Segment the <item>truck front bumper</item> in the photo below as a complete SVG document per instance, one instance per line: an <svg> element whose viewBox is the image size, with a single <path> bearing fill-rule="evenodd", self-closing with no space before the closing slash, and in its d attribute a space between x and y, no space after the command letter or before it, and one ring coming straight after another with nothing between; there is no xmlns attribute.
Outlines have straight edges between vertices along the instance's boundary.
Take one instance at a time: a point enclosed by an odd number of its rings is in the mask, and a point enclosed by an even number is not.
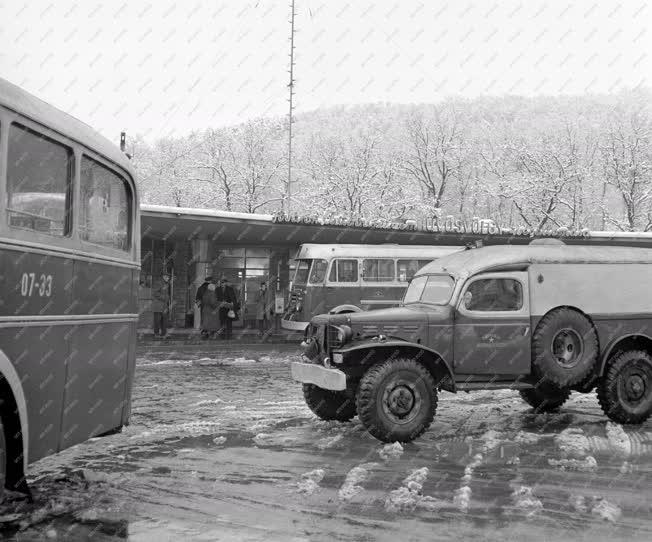
<svg viewBox="0 0 652 542"><path fill-rule="evenodd" d="M313 384L321 388L336 391L341 391L346 390L346 377L345 373L337 369L333 369L314 364L299 362L292 362L291 369L292 378L299 382Z"/></svg>

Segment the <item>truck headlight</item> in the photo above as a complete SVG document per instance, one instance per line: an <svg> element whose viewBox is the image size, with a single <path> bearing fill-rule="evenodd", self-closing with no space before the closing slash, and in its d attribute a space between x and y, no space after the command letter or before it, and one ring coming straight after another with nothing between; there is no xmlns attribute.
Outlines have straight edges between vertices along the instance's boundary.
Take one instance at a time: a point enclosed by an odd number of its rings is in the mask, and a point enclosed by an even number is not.
<svg viewBox="0 0 652 542"><path fill-rule="evenodd" d="M332 358L332 359L334 363L339 364L343 363L343 354L341 353L333 353Z"/></svg>
<svg viewBox="0 0 652 542"><path fill-rule="evenodd" d="M331 347L339 347L347 343L351 339L352 335L352 331L350 327L345 325L340 325L336 326L331 326L331 331L329 345Z"/></svg>

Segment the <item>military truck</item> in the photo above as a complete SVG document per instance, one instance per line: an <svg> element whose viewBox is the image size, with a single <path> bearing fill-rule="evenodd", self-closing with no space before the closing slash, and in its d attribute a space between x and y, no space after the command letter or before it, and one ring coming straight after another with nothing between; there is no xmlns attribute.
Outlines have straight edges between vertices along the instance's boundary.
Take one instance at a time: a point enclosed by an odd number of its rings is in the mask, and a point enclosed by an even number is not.
<svg viewBox="0 0 652 542"><path fill-rule="evenodd" d="M601 408L610 419L620 423L642 423L652 414L652 289L648 286L652 272L652 249L617 247L564 246L562 242L538 240L527 246L492 246L468 250L443 257L419 270L411 281L398 308L346 314L325 314L314 317L304 333L302 360L292 363L292 377L303 384L303 393L308 406L321 419L347 421L357 415L367 430L382 442L408 442L423 434L434 418L439 390L451 392L500 389L517 389L524 401L539 412L560 408L573 391L588 393L596 389Z"/></svg>

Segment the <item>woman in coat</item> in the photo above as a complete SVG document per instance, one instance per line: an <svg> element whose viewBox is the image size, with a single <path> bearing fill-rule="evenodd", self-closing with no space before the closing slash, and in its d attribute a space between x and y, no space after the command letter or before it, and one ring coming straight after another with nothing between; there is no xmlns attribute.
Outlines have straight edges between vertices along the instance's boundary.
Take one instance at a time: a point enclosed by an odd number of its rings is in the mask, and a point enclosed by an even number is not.
<svg viewBox="0 0 652 542"><path fill-rule="evenodd" d="M270 307L269 294L267 290L267 286L265 282L262 282L256 296L256 318L260 335L263 336L269 329L269 317Z"/></svg>
<svg viewBox="0 0 652 542"><path fill-rule="evenodd" d="M216 285L213 283L209 283L203 293L201 300L201 323L202 329L206 334L208 336L214 337L220 329L219 304L216 294Z"/></svg>

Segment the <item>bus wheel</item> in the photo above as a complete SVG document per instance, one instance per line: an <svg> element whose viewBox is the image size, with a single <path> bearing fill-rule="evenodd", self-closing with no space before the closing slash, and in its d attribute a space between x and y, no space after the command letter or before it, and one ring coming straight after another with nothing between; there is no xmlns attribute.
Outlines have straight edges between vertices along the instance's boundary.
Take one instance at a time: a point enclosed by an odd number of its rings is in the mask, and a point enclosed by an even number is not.
<svg viewBox="0 0 652 542"><path fill-rule="evenodd" d="M638 350L631 350L620 353L610 361L605 374L599 383L597 393L599 402L604 413L612 420L619 423L641 423L648 419L652 413L652 357L647 352Z"/></svg>
<svg viewBox="0 0 652 542"><path fill-rule="evenodd" d="M333 420L342 422L351 420L356 414L356 406L353 397L343 391L342 392L327 390L311 384L303 384L303 392L306 403L312 412L317 415L320 419L329 421Z"/></svg>
<svg viewBox="0 0 652 542"><path fill-rule="evenodd" d="M598 343L597 334L591 322L582 314L574 310L566 308L559 308L545 315L539 323L533 335L532 346L533 355L532 368L538 380L548 383L560 388L570 387L584 381L593 370L598 354Z"/></svg>
<svg viewBox="0 0 652 542"><path fill-rule="evenodd" d="M432 376L424 366L411 359L397 359L383 362L371 368L362 378L357 393L357 409L359 417L367 431L380 440L386 442L410 442L422 434L430 425L434 417L437 405L437 392Z"/></svg>
<svg viewBox="0 0 652 542"><path fill-rule="evenodd" d="M524 389L519 392L522 399L532 407L537 412L548 412L556 410L565 403L570 396L571 392L569 389L560 389L548 388L544 389L537 387L538 388Z"/></svg>

